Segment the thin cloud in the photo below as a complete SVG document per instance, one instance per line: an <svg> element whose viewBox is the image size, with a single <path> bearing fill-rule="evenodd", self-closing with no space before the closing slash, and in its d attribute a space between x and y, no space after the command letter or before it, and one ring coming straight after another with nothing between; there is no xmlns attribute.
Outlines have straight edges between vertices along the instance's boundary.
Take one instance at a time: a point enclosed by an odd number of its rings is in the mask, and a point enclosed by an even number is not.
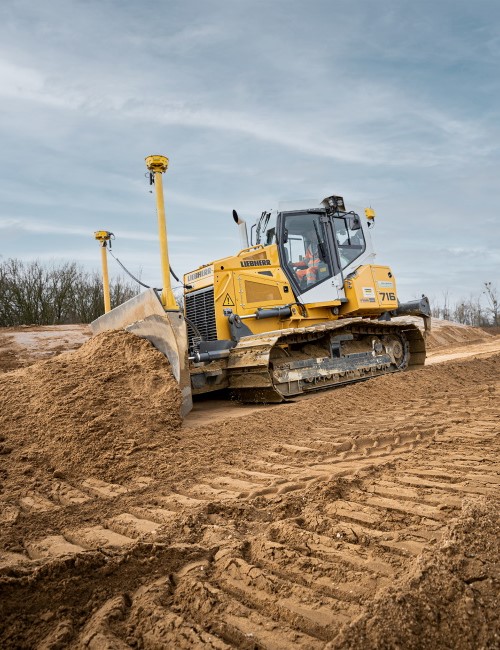
<svg viewBox="0 0 500 650"><path fill-rule="evenodd" d="M9 231L13 233L30 233L79 236L88 237L92 236L93 232L90 228L86 228L62 225L60 224L28 219L6 218L0 218L0 230ZM141 231L120 230L118 235L120 239L147 242L157 242L159 237L155 234L146 233ZM173 242L190 242L194 240L194 236L169 234L168 239Z"/></svg>
<svg viewBox="0 0 500 650"><path fill-rule="evenodd" d="M390 118L392 131L403 130L418 133L419 128L431 130L428 144L420 147L418 155L407 148L401 148L393 138L383 143L368 132L361 93L355 90L349 104L349 111L334 119L322 117L317 126L291 115L261 116L256 112L207 108L198 106L204 103L203 98L161 101L155 110L151 112L151 104L121 93L95 95L82 89L76 89L45 76L37 70L2 60L0 64L0 96L38 103L50 108L103 117L115 114L121 120L154 122L158 124L237 133L267 143L275 144L306 155L350 163L365 163L374 159L386 165L434 165L447 159L463 158L464 141L470 147L476 142L479 149L485 152L491 150L476 122L467 122L428 106L414 98L406 99L389 87L363 84L363 91L370 99L370 119L377 115L382 129L386 128L385 124ZM462 146L439 152L431 143L432 132L442 137L461 142ZM352 122L347 136L340 133L348 117ZM352 127L357 121L363 135L355 134Z"/></svg>

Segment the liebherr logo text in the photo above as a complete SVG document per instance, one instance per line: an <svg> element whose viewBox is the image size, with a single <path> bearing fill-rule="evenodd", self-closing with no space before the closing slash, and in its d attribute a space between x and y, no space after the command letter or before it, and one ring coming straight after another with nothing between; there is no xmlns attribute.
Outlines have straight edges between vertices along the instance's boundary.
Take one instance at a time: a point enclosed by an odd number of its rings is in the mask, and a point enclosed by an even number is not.
<svg viewBox="0 0 500 650"><path fill-rule="evenodd" d="M271 261L266 259L262 260L252 260L242 261L241 264L242 267L246 267L263 266L271 265Z"/></svg>
<svg viewBox="0 0 500 650"><path fill-rule="evenodd" d="M213 271L211 267L207 267L207 268L201 270L190 274L187 277L187 281L190 282L194 281L205 276L211 275Z"/></svg>

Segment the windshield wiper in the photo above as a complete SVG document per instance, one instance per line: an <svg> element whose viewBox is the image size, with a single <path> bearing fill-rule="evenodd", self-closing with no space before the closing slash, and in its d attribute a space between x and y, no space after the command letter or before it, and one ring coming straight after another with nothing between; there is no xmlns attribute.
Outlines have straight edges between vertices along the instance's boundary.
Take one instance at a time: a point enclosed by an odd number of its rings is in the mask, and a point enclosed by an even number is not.
<svg viewBox="0 0 500 650"><path fill-rule="evenodd" d="M316 234L318 241L318 247L321 257L322 261L326 263L327 262L326 257L326 251L325 247L324 242L320 237L320 236L318 228L316 221L313 221L313 223Z"/></svg>

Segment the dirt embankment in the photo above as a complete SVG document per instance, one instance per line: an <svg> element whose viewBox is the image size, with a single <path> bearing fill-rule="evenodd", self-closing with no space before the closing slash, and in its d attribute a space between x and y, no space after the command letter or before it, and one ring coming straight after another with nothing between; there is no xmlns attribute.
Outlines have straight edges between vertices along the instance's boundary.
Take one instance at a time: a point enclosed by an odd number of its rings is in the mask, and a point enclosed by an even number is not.
<svg viewBox="0 0 500 650"><path fill-rule="evenodd" d="M101 334L85 343L80 349L0 376L0 445L6 467L2 488L11 494L44 479L50 471L57 477L96 473L112 481L124 465L133 465L133 454L142 449L152 449L159 443L163 444L180 426L180 391L171 373L168 361L146 341L124 331L113 331Z"/></svg>
<svg viewBox="0 0 500 650"><path fill-rule="evenodd" d="M493 331L489 332L481 328L467 326L451 321L436 319L432 319L432 327L426 339L426 346L429 351L432 351L453 346L470 344L490 340L495 334Z"/></svg>

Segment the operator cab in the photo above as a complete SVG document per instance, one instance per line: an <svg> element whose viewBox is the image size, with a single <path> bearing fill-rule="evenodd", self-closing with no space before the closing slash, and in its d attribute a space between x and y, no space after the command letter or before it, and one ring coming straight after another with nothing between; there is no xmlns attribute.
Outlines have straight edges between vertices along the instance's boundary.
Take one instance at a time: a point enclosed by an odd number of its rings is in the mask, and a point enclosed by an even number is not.
<svg viewBox="0 0 500 650"><path fill-rule="evenodd" d="M340 289L343 284L343 276L352 271L351 265L358 266L361 262L360 258L367 249L368 238L364 233L360 216L353 211L346 211L342 197L332 196L324 200L320 206L314 208L294 209L283 209L273 212L263 212L257 223L252 229L252 239L255 234L255 244L269 245L277 244L282 267L297 295L301 295L337 277L338 281L327 283L329 293L333 284ZM321 298L316 290L315 297Z"/></svg>

